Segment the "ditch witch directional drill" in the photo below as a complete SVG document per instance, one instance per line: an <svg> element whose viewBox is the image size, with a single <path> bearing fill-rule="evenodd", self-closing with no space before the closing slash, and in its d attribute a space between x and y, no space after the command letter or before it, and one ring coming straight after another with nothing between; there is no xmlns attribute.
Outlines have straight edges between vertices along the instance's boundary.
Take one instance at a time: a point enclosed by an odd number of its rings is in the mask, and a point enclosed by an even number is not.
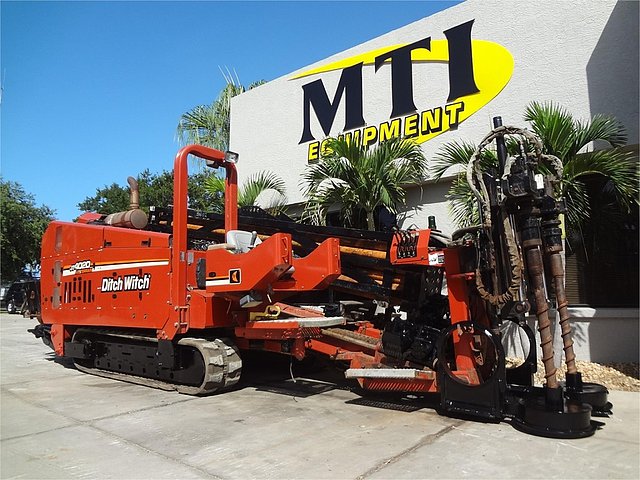
<svg viewBox="0 0 640 480"><path fill-rule="evenodd" d="M240 380L244 350L273 351L299 359L319 353L345 365L345 376L358 382L363 392L438 393L441 414L507 422L526 432L552 437L575 438L591 435L595 429L590 415L611 413L605 387L583 382L576 368L563 283L562 245L559 215L565 206L553 193L561 181L562 165L555 157L543 155L538 139L525 130L502 126L496 118L496 127L481 143L468 167L467 180L478 200L481 225L460 230L449 239L435 229L377 232L305 225L252 208L237 212L236 155L194 145L181 149L174 162L174 207L150 207L150 219L140 209L136 182L131 179L131 210L110 215L86 213L76 223L52 222L42 239L41 324L31 331L62 356L73 358L77 368L88 373L193 395L209 394L231 389ZM187 210L187 156L191 154L226 172L224 216ZM547 291L555 293L568 371L566 385L558 382L554 367ZM515 323L529 338L529 351L523 365L507 369L500 325ZM537 368L535 338L524 317L531 310L537 312L546 381L545 387L533 387L533 374ZM487 146L495 141L499 166L484 162ZM507 155L505 136L519 149L516 155Z"/></svg>

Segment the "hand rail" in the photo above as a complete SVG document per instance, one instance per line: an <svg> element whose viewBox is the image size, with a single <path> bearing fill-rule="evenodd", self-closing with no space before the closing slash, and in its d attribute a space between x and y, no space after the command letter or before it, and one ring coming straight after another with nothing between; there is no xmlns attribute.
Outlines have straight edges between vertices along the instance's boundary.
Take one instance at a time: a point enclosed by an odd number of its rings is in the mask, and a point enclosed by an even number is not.
<svg viewBox="0 0 640 480"><path fill-rule="evenodd" d="M175 157L174 170L173 225L171 300L174 307L181 307L186 305L187 287L186 277L187 267L187 230L188 164L188 154L213 162L226 170L225 185L225 227L227 231L237 229L237 171L234 163L225 161L225 153L215 149L199 145L188 145L179 150ZM177 314L173 320L180 322ZM175 310L178 315L179 310Z"/></svg>

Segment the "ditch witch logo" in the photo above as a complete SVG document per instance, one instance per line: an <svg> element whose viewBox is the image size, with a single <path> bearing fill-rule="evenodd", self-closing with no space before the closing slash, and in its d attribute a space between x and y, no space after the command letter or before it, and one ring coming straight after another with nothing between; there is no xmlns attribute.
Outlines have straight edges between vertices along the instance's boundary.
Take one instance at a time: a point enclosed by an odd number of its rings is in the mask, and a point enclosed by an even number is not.
<svg viewBox="0 0 640 480"><path fill-rule="evenodd" d="M141 276L133 274L135 275L129 275L114 277L103 277L101 285L101 292L106 293L126 291L144 291L149 290L150 286L151 274L145 274Z"/></svg>
<svg viewBox="0 0 640 480"><path fill-rule="evenodd" d="M507 85L515 65L512 55L501 45L488 41L471 39L471 32L474 19L444 31L446 40L433 40L428 36L411 44L390 46L361 54L301 73L291 80L336 70L342 70L337 88L331 101L321 78L303 85L303 129L299 144L308 143L307 161L317 160L323 148L323 142L317 140L311 129L312 109L325 136L329 136L340 104L344 104L345 122L342 132L345 138L369 145L400 136L414 139L418 143L422 143L456 126L492 100ZM364 65L374 65L376 73L387 61L391 67L391 112L388 121L375 125L368 125L363 115L363 85L362 70ZM448 63L449 87L448 98L440 103L419 111L414 102L412 65L416 62L425 63Z"/></svg>

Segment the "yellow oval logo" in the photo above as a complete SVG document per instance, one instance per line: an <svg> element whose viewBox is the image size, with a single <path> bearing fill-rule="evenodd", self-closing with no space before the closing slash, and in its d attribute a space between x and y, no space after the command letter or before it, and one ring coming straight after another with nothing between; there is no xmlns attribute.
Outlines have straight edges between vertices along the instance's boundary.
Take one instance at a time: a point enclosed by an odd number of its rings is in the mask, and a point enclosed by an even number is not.
<svg viewBox="0 0 640 480"><path fill-rule="evenodd" d="M472 66L477 92L459 97L439 107L407 115L376 126L365 127L357 135L366 144L384 140L392 136L410 136L418 143L423 143L441 134L470 117L497 96L508 83L514 70L514 58L505 47L494 42L482 40L471 40ZM332 71L344 69L360 64L367 65L375 65L376 58L389 52L400 49L408 44L399 44L378 49L334 62L317 68L311 69L294 76L292 80ZM449 40L431 40L429 49L422 48L411 51L411 63L449 63ZM312 144L309 158L312 159ZM319 148L315 146L313 151L317 152Z"/></svg>

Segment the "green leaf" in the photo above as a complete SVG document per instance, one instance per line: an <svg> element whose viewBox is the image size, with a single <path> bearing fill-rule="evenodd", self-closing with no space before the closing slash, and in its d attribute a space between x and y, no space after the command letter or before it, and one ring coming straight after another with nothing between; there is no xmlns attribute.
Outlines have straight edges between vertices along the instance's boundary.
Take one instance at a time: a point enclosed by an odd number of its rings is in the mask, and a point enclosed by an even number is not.
<svg viewBox="0 0 640 480"><path fill-rule="evenodd" d="M544 152L558 156L563 163L563 178L560 186L562 195L566 198L568 211L567 216L568 227L574 231L579 231L584 223L590 220L591 204L584 180L595 174L609 180L606 184L610 188L619 207L628 212L632 203L638 203L638 186L640 181L637 158L617 148L580 153L593 142L603 141L614 147L619 147L625 144L627 137L624 127L614 118L606 115L595 115L590 122L577 121L566 109L552 102L532 102L526 107L525 120L531 122L532 129L542 142ZM453 217L460 226L466 226L477 222L478 217L476 201L470 191L463 171L453 181L447 196ZM465 142L452 142L443 146L434 157L431 172L438 180L453 166L466 167L475 150L475 145ZM480 159L482 171L490 171L498 165L495 153L485 148ZM507 148L510 154L518 153L520 147L514 140L507 137ZM541 165L540 170L544 173L545 167Z"/></svg>
<svg viewBox="0 0 640 480"><path fill-rule="evenodd" d="M551 154L563 159L574 150L575 122L573 118L566 109L551 102L541 103L534 101L528 105L525 111L525 120L531 122L533 130L543 143L546 153Z"/></svg>
<svg viewBox="0 0 640 480"><path fill-rule="evenodd" d="M365 227L359 223L368 217L367 228L372 228L371 218L377 207L383 206L392 212L398 212L398 206L406 204L405 186L418 183L424 179L427 163L420 147L412 140L395 138L382 142L375 146L369 147L341 137L327 139L325 143L326 147L318 163L309 165L303 173L301 183L304 193L308 200L303 217L307 221L323 225L330 210L337 209L345 225Z"/></svg>
<svg viewBox="0 0 640 480"><path fill-rule="evenodd" d="M194 144L203 145L223 151L229 150L231 98L245 92L245 87L241 85L239 79L227 69L227 71L222 71L226 84L212 104L197 106L181 115L176 131L176 135L181 145ZM265 83L264 79L250 84L249 90Z"/></svg>
<svg viewBox="0 0 640 480"><path fill-rule="evenodd" d="M286 189L285 184L281 177L272 172L266 171L261 171L250 176L240 189L238 196L238 206L247 206L256 205L259 196L265 192L272 191L277 194L272 197L270 203L264 208L272 213L282 213L286 204Z"/></svg>

